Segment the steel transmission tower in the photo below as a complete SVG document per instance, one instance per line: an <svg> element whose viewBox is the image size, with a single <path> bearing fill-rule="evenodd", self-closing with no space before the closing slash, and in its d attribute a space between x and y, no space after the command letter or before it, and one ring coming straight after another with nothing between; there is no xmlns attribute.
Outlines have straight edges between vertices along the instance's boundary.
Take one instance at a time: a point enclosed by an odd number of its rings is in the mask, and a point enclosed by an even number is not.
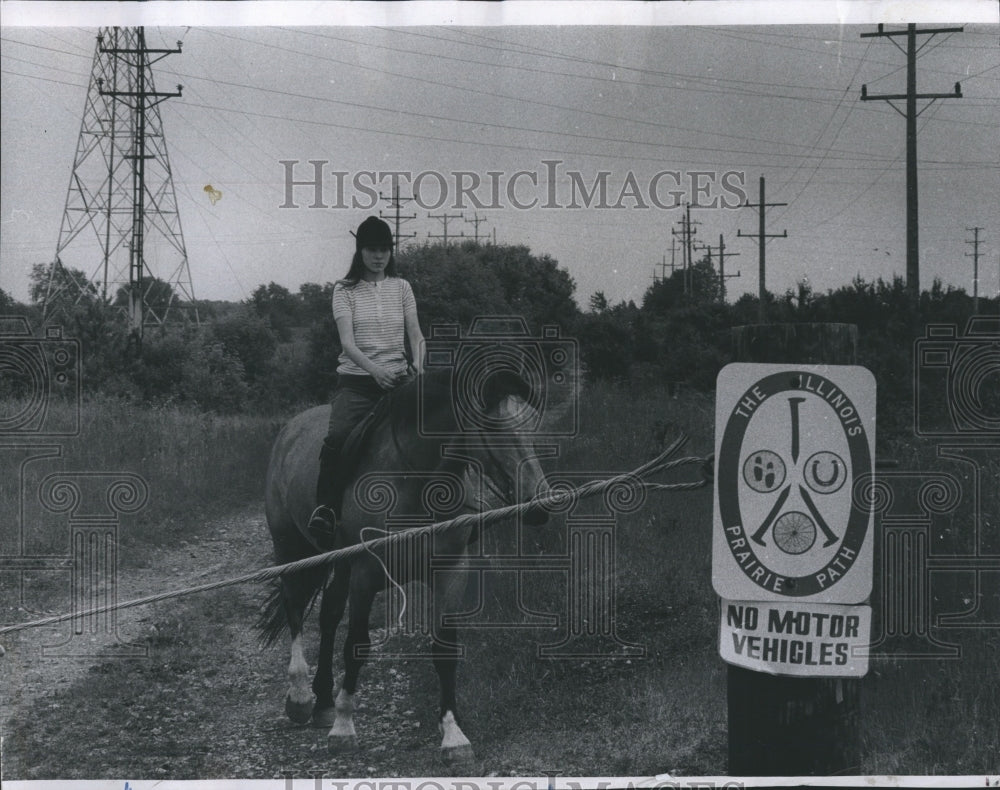
<svg viewBox="0 0 1000 790"><path fill-rule="evenodd" d="M179 307L190 307L193 320L198 321L191 278L159 105L168 98L180 96L181 86L174 92L157 92L151 65L181 49L157 49L146 46L144 28L104 28L99 32L54 262L51 267L44 301L46 321L67 299L59 294L71 284L72 269L83 271L89 283L75 283L75 299L96 287L102 300L125 309L133 335L141 337L144 326L164 323Z"/></svg>

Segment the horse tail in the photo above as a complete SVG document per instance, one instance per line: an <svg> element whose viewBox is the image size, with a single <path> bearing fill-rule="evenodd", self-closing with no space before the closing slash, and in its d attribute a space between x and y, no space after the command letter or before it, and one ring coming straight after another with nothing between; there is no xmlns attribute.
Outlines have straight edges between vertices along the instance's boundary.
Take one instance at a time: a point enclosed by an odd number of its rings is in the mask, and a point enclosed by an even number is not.
<svg viewBox="0 0 1000 790"><path fill-rule="evenodd" d="M298 593L304 597L305 601L301 618L303 622L311 611L317 599L324 588L329 572L328 566L320 566L288 575L288 577L275 579L270 591L261 606L256 626L262 647L267 648L274 644L289 626L285 585L292 584L299 586ZM350 576L350 567L348 563L336 563L336 573L345 573Z"/></svg>
<svg viewBox="0 0 1000 790"><path fill-rule="evenodd" d="M270 591L261 606L256 626L262 647L270 647L276 642L286 629L288 625L287 615L285 609L280 579L276 579L272 585Z"/></svg>

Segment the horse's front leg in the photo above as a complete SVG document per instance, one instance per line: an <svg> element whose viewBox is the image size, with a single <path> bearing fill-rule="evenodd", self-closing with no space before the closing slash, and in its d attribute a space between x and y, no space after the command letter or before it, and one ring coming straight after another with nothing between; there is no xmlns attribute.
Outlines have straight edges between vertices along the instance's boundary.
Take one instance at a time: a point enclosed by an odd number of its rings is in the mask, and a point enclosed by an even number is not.
<svg viewBox="0 0 1000 790"><path fill-rule="evenodd" d="M463 568L435 574L432 593L434 602L432 636L432 651L434 666L439 678L440 690L439 729L442 736L441 753L443 761L450 766L471 764L476 758L471 744L458 723L456 685L458 660L462 654L462 649L458 642L457 628L447 623L446 617L457 612L467 581L467 573Z"/></svg>
<svg viewBox="0 0 1000 790"><path fill-rule="evenodd" d="M359 673L366 660L366 655L371 646L369 631L369 620L372 604L378 589L378 581L369 570L360 565L354 567L350 584L350 606L348 631L344 647L345 674L341 687L334 702L334 722L328 734L328 748L334 752L352 751L357 748L357 738L353 720L354 698L357 689Z"/></svg>

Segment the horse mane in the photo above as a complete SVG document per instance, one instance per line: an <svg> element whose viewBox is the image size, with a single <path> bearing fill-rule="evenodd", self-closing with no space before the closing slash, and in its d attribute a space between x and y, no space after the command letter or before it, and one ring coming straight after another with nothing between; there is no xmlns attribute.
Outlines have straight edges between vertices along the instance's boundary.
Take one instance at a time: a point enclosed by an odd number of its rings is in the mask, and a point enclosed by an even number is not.
<svg viewBox="0 0 1000 790"><path fill-rule="evenodd" d="M434 420L435 432L461 432L454 419L453 406L459 395L455 390L455 375L449 369L435 368L423 373L390 392L385 401L388 417L395 431L399 431L416 424L421 418ZM530 402L533 395L531 384L526 378L510 370L502 369L490 374L484 379L486 391L482 394L488 408L492 408L505 396L516 396Z"/></svg>

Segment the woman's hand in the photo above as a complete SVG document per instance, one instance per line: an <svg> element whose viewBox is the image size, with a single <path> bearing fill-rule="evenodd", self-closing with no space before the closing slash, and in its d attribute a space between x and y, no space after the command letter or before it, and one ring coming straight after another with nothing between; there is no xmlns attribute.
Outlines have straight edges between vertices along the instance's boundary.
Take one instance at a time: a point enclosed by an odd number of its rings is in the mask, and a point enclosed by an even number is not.
<svg viewBox="0 0 1000 790"><path fill-rule="evenodd" d="M384 390L391 390L397 385L405 374L395 374L391 373L382 366L375 366L375 368L371 373L377 384Z"/></svg>

